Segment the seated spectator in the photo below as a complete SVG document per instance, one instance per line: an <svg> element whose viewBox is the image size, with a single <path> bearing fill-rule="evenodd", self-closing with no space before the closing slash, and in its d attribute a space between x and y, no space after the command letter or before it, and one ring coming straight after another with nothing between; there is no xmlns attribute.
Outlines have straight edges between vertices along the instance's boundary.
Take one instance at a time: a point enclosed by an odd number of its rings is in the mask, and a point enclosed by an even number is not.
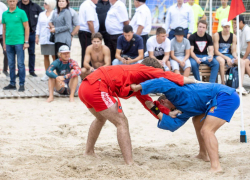
<svg viewBox="0 0 250 180"><path fill-rule="evenodd" d="M92 40L92 45L88 46L86 50L84 61L84 66L81 70L81 78L83 79L88 75L93 72L98 68L102 66L109 66L111 63L111 59L110 52L109 48L105 45L102 45L102 42L103 38L100 32L97 33L93 33L91 38ZM91 66L90 64L91 61Z"/></svg>
<svg viewBox="0 0 250 180"><path fill-rule="evenodd" d="M52 59L55 60L55 45L54 43L49 41L50 37L50 31L48 27L54 11L53 9L55 8L56 2L55 0L45 0L44 5L44 7L45 11L44 11L39 14L36 30L36 44L40 43L41 47L41 53L44 57L45 74L41 79L42 81L46 81L49 79L47 75L46 76L46 71L48 68L50 64L50 61L49 56L52 56Z"/></svg>
<svg viewBox="0 0 250 180"><path fill-rule="evenodd" d="M112 65L132 64L136 64L141 62L143 60L144 56L144 52L143 41L142 37L138 35L133 33L133 29L132 26L128 25L125 25L123 29L124 34L118 37L117 43L116 58L112 63Z"/></svg>
<svg viewBox="0 0 250 180"><path fill-rule="evenodd" d="M151 58L157 59L163 66L166 72L170 70L170 63L169 59L170 53L171 44L169 39L167 37L166 30L163 28L161 27L156 30L156 35L149 38L147 42L147 48L148 52L144 53L147 54L144 56L148 56Z"/></svg>
<svg viewBox="0 0 250 180"><path fill-rule="evenodd" d="M175 30L175 39L174 37L171 41L171 59L170 61L172 69L174 72L175 73L180 74L179 67L181 67L184 71L184 76L187 77L189 76L191 69L191 64L189 59L190 55L190 44L188 39L184 38L185 34L185 30L181 27L177 27Z"/></svg>
<svg viewBox="0 0 250 180"><path fill-rule="evenodd" d="M237 36L230 32L230 30L231 22L228 22L226 18L221 22L222 26L222 31L215 33L213 37L215 55L217 60L220 64L220 68L221 82L223 84L225 84L224 76L225 72L225 64L229 67L233 66L238 65L238 60L236 51L237 41ZM247 94L247 92L244 88L243 86L243 82L245 71L245 65L248 61L246 60L241 59L241 76L242 80L241 85L243 89L243 94Z"/></svg>
<svg viewBox="0 0 250 180"><path fill-rule="evenodd" d="M60 94L65 95L70 95L69 100L70 102L74 102L74 95L75 93L78 89L78 75L82 74L81 73L81 70L76 61L72 60L70 57L70 51L68 46L64 45L59 48L59 52L58 54L59 58L52 62L52 63L49 67L46 73L49 78L48 85L49 83L49 97L46 102L50 102L54 100L53 98L53 94L54 90ZM54 70L56 70L56 73L54 73Z"/></svg>
<svg viewBox="0 0 250 180"><path fill-rule="evenodd" d="M239 25L240 33L239 31L240 35L240 55L242 59L246 59L250 60L250 28L246 23L245 25L245 21L244 16L240 15L239 16ZM235 27L237 27L236 24L236 19L237 18L233 19L233 23ZM250 69L246 69L248 74L249 75L250 75L249 70Z"/></svg>
<svg viewBox="0 0 250 180"><path fill-rule="evenodd" d="M205 64L211 67L210 82L215 83L216 81L217 76L219 68L219 64L217 60L213 57L214 55L214 50L212 38L209 34L206 33L207 27L207 22L201 19L198 23L198 31L190 36L189 39L191 47L191 55L190 60L193 74L196 80L200 80L199 69L199 65L201 64Z"/></svg>

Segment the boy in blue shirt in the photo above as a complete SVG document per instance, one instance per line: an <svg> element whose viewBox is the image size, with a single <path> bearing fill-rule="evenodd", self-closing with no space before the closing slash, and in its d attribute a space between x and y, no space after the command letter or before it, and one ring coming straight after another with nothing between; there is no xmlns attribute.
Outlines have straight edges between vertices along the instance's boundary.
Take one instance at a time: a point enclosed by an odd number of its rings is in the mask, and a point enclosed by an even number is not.
<svg viewBox="0 0 250 180"><path fill-rule="evenodd" d="M78 65L76 61L72 60L70 57L70 51L68 46L64 45L59 48L59 54L58 52L59 59L56 59L49 67L46 72L46 74L49 78L48 85L49 83L49 97L46 102L50 102L53 101L53 96L54 88L59 94L66 95L70 95L69 100L70 102L74 102L74 95L77 90L78 90L77 85L78 87L78 77L81 73L81 69ZM55 69L56 73L54 71Z"/></svg>

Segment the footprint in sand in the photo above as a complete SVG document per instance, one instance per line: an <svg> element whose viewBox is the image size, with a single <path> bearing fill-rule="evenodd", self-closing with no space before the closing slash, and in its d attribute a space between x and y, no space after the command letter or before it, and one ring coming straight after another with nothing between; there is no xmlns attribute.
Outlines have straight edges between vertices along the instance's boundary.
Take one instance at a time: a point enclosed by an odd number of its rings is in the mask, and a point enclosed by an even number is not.
<svg viewBox="0 0 250 180"><path fill-rule="evenodd" d="M69 135L76 136L77 136L78 133L77 132L75 129L75 126L72 126L68 124L64 124L57 126L62 130L53 131L52 134L61 136L66 137Z"/></svg>

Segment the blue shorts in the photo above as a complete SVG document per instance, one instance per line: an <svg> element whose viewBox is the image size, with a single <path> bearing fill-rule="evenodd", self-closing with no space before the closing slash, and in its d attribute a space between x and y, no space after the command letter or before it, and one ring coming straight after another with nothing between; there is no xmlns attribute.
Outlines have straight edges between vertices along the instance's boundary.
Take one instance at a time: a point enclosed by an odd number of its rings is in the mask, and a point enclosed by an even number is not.
<svg viewBox="0 0 250 180"><path fill-rule="evenodd" d="M224 92L220 92L217 96L217 106L212 107L209 111L207 115L213 116L224 120L228 122L230 122L231 119L234 113L238 108L240 104L240 102L239 95L235 92L230 95Z"/></svg>

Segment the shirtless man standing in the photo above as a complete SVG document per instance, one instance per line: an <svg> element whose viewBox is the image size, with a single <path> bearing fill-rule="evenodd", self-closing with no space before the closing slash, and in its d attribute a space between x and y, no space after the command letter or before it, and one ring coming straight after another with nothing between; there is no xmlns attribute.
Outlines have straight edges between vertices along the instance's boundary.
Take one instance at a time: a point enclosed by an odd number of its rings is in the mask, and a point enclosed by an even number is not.
<svg viewBox="0 0 250 180"><path fill-rule="evenodd" d="M102 39L103 39L102 35L98 32L99 33L94 33L91 38L92 40L92 45L88 46L86 50L84 62L84 66L81 70L81 78L83 79L88 75L93 72L98 68L102 66L107 66L111 65L111 60L110 51L108 47L104 45L102 45ZM90 63L91 61L91 65Z"/></svg>

